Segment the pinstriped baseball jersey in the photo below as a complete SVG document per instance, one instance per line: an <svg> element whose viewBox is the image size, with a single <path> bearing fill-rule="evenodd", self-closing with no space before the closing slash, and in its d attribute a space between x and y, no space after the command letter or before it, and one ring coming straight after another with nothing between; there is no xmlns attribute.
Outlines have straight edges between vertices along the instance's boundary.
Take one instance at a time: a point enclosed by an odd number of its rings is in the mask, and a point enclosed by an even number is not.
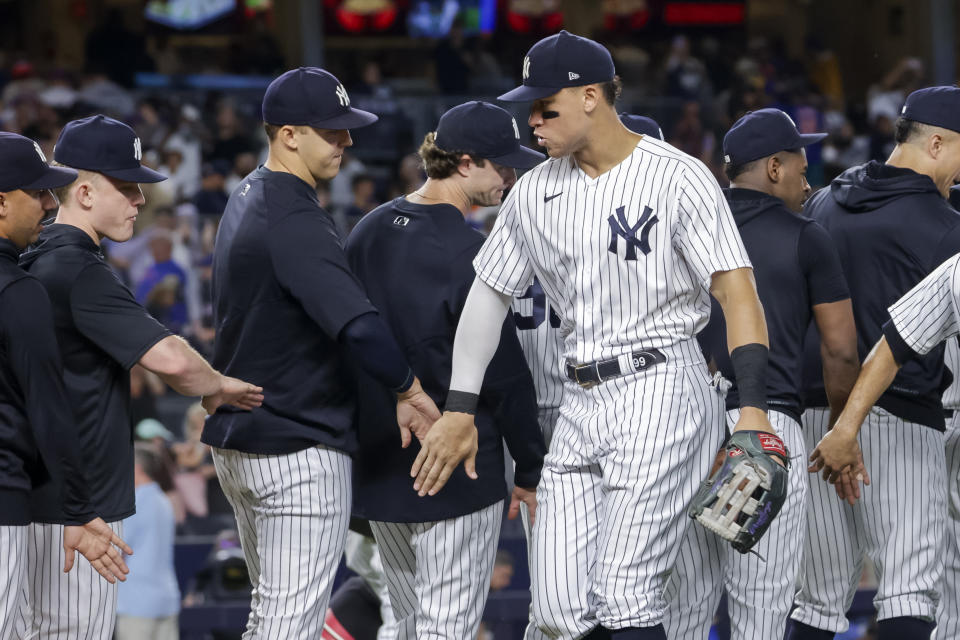
<svg viewBox="0 0 960 640"><path fill-rule="evenodd" d="M942 399L944 409L951 410L955 410L960 409L960 342L955 339L947 341L945 345L944 360L945 365L950 371L953 377L953 380L949 387L945 390Z"/></svg>
<svg viewBox="0 0 960 640"><path fill-rule="evenodd" d="M626 159L594 179L582 171L572 157L553 158L526 173L511 190L492 232L474 262L478 277L496 290L512 296L522 296L537 276L551 305L560 314L565 357L580 362L623 355L633 347L662 348L692 338L708 321L710 305L707 285L713 273L751 266L721 190L703 164L665 143L644 136Z"/></svg>
<svg viewBox="0 0 960 640"><path fill-rule="evenodd" d="M524 294L513 301L512 310L520 343L532 375L536 391L538 410L551 409L561 406L564 378L561 366L561 357L563 350L563 339L559 330L561 323L559 316L546 300L545 293L536 278Z"/></svg>
<svg viewBox="0 0 960 640"><path fill-rule="evenodd" d="M896 355L897 349L897 337L912 351L920 355L926 354L946 340L960 333L960 254L958 254L943 263L895 303L888 308L892 323L898 335L892 335L885 324L885 333Z"/></svg>

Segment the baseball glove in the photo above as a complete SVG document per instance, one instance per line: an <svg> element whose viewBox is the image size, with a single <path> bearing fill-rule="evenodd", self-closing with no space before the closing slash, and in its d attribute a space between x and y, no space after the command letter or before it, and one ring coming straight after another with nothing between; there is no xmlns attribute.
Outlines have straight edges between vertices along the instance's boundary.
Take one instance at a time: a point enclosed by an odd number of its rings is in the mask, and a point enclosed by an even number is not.
<svg viewBox="0 0 960 640"><path fill-rule="evenodd" d="M788 481L789 455L783 442L777 435L761 431L741 430L733 434L722 451L723 455L722 463L701 486L694 498L688 514L710 531L731 542L733 548L742 553L747 553L765 533L785 501Z"/></svg>

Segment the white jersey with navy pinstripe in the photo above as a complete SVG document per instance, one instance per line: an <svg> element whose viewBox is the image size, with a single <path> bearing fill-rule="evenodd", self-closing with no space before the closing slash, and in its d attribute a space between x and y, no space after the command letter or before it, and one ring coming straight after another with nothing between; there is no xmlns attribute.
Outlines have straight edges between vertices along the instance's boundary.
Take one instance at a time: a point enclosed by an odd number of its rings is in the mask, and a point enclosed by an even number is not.
<svg viewBox="0 0 960 640"><path fill-rule="evenodd" d="M521 297L537 276L551 305L560 314L565 356L580 363L629 353L632 347L659 348L690 339L707 324L710 308L708 285L712 273L751 266L721 189L702 163L661 141L643 137L628 158L594 179L582 171L572 157L552 158L523 175L508 195L492 232L474 262L478 277L498 292Z"/></svg>
<svg viewBox="0 0 960 640"><path fill-rule="evenodd" d="M579 639L599 624L609 629L654 626L663 620L665 579L674 565L679 544L690 522L684 511L720 445L723 428L722 398L709 386L709 375L693 336L706 324L710 309L708 286L712 273L751 266L725 199L703 164L664 143L644 137L622 162L595 178L588 177L570 157L549 160L523 175L507 197L493 231L474 261L478 278L501 293L522 297L537 277L549 304L558 314L565 358L579 362L618 358L624 372L632 372L630 352L654 347L666 354L667 362L584 389L565 379L556 425L537 492L538 505L531 546L532 615L538 630L528 630L527 639L545 635L561 640Z"/></svg>
<svg viewBox="0 0 960 640"><path fill-rule="evenodd" d="M548 410L559 408L562 399L563 371L561 362L563 350L563 340L559 328L561 323L559 315L546 300L546 296L539 282L535 280L525 293L513 301L512 310L520 343L532 375L536 391L538 408L541 414Z"/></svg>
<svg viewBox="0 0 960 640"><path fill-rule="evenodd" d="M943 341L960 334L960 253L943 263L889 308L890 315L898 334L911 349L922 355L927 353Z"/></svg>

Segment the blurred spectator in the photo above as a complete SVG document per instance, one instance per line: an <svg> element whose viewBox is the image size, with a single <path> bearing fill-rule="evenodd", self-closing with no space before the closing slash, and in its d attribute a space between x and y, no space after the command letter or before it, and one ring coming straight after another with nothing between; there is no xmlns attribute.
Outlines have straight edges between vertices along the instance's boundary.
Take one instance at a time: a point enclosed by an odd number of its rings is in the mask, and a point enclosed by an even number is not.
<svg viewBox="0 0 960 640"><path fill-rule="evenodd" d="M219 159L212 162L205 163L202 168L202 177L200 190L195 195L192 202L200 215L222 215L229 197L225 189L227 175L230 171L231 164Z"/></svg>
<svg viewBox="0 0 960 640"><path fill-rule="evenodd" d="M154 419L158 413L156 399L164 394L166 390L166 385L157 375L137 364L130 369L131 381L131 398L130 411L131 427L135 427L146 419Z"/></svg>
<svg viewBox="0 0 960 640"><path fill-rule="evenodd" d="M233 102L229 100L223 100L217 107L215 122L215 136L208 159L213 162L219 161L229 168L238 154L257 151L257 145L250 136Z"/></svg>
<svg viewBox="0 0 960 640"><path fill-rule="evenodd" d="M374 179L370 176L366 174L355 175L352 181L353 202L346 208L345 217L348 232L352 229L361 218L379 205L375 198L375 191L376 185Z"/></svg>
<svg viewBox="0 0 960 640"><path fill-rule="evenodd" d="M463 30L459 22L455 21L450 29L448 36L440 41L434 52L434 60L437 86L442 93L447 94L463 95L468 92L471 69L469 62L469 55L464 46L464 37Z"/></svg>
<svg viewBox="0 0 960 640"><path fill-rule="evenodd" d="M352 185L355 176L366 173L366 166L346 149L342 155L340 169L337 175L329 181L330 199L331 209L343 213L354 202L354 197Z"/></svg>
<svg viewBox="0 0 960 640"><path fill-rule="evenodd" d="M398 105L393 93L393 89L388 85L384 84L380 64L374 61L368 61L362 66L361 83L352 88L350 94L353 105L357 108L373 112L380 116L396 113L398 109Z"/></svg>
<svg viewBox="0 0 960 640"><path fill-rule="evenodd" d="M150 233L149 248L154 262L146 271L141 281L137 284L135 294L137 299L151 315L174 333L183 334L188 322L186 299L187 273L172 257L174 243L172 233L163 229L155 229Z"/></svg>
<svg viewBox="0 0 960 640"><path fill-rule="evenodd" d="M257 156L252 152L244 152L237 155L234 160L232 167L225 181L224 191L228 194L232 193L239 183L248 175L257 168L258 164Z"/></svg>
<svg viewBox="0 0 960 640"><path fill-rule="evenodd" d="M494 592L506 589L510 586L515 570L515 561L511 553L504 549L499 549L496 554L493 571L491 575L490 588L491 592Z"/></svg>
<svg viewBox="0 0 960 640"><path fill-rule="evenodd" d="M207 413L199 402L190 406L186 413L183 428L185 440L174 444L170 447L177 463L177 471L174 477L174 482L183 500L188 518L205 518L208 514L207 485L210 479L217 477L210 453L210 447L201 442L201 435Z"/></svg>
<svg viewBox="0 0 960 640"><path fill-rule="evenodd" d="M147 98L139 101L137 108L137 117L133 127L140 139L143 149L161 149L170 133L169 127L161 115L162 101L154 98Z"/></svg>
<svg viewBox="0 0 960 640"><path fill-rule="evenodd" d="M134 112L136 107L134 99L128 91L102 74L92 74L87 76L79 93L80 101L90 106L95 110L120 120L128 120Z"/></svg>
<svg viewBox="0 0 960 640"><path fill-rule="evenodd" d="M704 162L715 174L719 174L719 166L714 157L714 153L716 149L716 138L713 132L705 128L700 118L701 110L700 103L693 101L689 101L684 104L681 118L674 127L673 134L669 140L670 144L690 155Z"/></svg>
<svg viewBox="0 0 960 640"><path fill-rule="evenodd" d="M102 23L87 34L85 52L87 68L92 71L105 74L111 81L126 87L133 87L135 72L152 70L154 66L146 52L146 44L142 34L134 33L125 26L123 11L118 8L111 8L107 12Z"/></svg>
<svg viewBox="0 0 960 640"><path fill-rule="evenodd" d="M175 524L172 506L156 481L162 471L162 461L152 446L146 443L136 443L134 450L134 477L136 513L124 521L123 537L136 552L125 559L130 569L126 581L119 584L115 636L116 640L175 640L179 638L178 615L180 607L180 594L176 578L173 559Z"/></svg>
<svg viewBox="0 0 960 640"><path fill-rule="evenodd" d="M679 35L674 38L669 55L666 62L666 73L664 91L665 95L690 100L703 100L709 97L710 89L710 84L705 65L691 54L691 45L686 36Z"/></svg>

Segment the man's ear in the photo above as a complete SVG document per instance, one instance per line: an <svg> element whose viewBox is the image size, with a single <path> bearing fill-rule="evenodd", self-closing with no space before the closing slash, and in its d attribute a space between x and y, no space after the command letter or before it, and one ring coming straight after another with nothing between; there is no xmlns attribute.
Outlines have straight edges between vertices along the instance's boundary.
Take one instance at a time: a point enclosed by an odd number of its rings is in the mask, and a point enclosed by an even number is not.
<svg viewBox="0 0 960 640"><path fill-rule="evenodd" d="M582 94L584 112L591 113L596 109L600 102L604 99L602 90L599 84L591 84L583 87L583 96Z"/></svg>
<svg viewBox="0 0 960 640"><path fill-rule="evenodd" d="M940 133L934 133L927 138L927 150L929 155L934 159L938 158L943 148L943 139Z"/></svg>
<svg viewBox="0 0 960 640"><path fill-rule="evenodd" d="M468 177L472 165L474 164L472 159L469 154L463 154L460 158L457 167L457 171L460 175L464 177Z"/></svg>
<svg viewBox="0 0 960 640"><path fill-rule="evenodd" d="M292 151L297 150L298 148L298 142L295 135L296 133L296 127L292 125L283 125L277 132L276 139L280 141L283 146Z"/></svg>
<svg viewBox="0 0 960 640"><path fill-rule="evenodd" d="M8 202L8 196L7 192L0 192L0 218L5 218L9 215Z"/></svg>
<svg viewBox="0 0 960 640"><path fill-rule="evenodd" d="M783 165L780 159L777 155L772 155L767 159L766 166L767 178L774 183L778 183L782 177L783 169Z"/></svg>

